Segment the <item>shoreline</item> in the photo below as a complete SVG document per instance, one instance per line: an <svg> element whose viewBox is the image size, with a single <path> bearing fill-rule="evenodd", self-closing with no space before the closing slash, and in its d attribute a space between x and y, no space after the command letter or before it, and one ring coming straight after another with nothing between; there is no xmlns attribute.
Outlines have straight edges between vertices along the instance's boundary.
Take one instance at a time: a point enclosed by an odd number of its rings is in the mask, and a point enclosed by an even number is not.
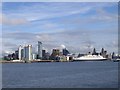
<svg viewBox="0 0 120 90"><path fill-rule="evenodd" d="M3 60L5 61L0 61L0 63L35 63L48 62L72 62L74 60L70 61L63 61L57 60L59 61L55 60L57 61L53 60L34 60L26 62L24 61L9 61Z"/></svg>
<svg viewBox="0 0 120 90"><path fill-rule="evenodd" d="M77 60L78 61L70 60L70 61L62 61L62 60L32 60L27 62L24 61L17 61L17 60L16 61L6 61L5 59L4 61L0 61L0 63L42 63L42 62L80 62L80 61L84 61L84 60L81 60L79 61ZM92 61L95 61L96 62L96 61L112 61L112 60L92 60ZM91 61L91 60L90 60Z"/></svg>

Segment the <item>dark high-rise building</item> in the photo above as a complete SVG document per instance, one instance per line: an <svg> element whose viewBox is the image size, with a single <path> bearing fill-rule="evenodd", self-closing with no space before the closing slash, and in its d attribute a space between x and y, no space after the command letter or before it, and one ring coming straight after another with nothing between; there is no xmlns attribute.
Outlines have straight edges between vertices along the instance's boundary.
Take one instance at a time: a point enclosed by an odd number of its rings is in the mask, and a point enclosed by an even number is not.
<svg viewBox="0 0 120 90"><path fill-rule="evenodd" d="M46 55L46 60L49 60L50 58L50 53L47 52Z"/></svg>
<svg viewBox="0 0 120 90"><path fill-rule="evenodd" d="M112 60L114 58L115 54L113 51L112 56Z"/></svg>
<svg viewBox="0 0 120 90"><path fill-rule="evenodd" d="M45 59L46 57L46 50L42 50L42 59Z"/></svg>
<svg viewBox="0 0 120 90"><path fill-rule="evenodd" d="M101 54L105 59L107 56L107 51L103 50L105 49L103 47L101 50L100 56Z"/></svg>
<svg viewBox="0 0 120 90"><path fill-rule="evenodd" d="M23 61L24 58L24 49L21 49L21 57Z"/></svg>
<svg viewBox="0 0 120 90"><path fill-rule="evenodd" d="M42 57L42 42L38 41L38 59L41 59Z"/></svg>
<svg viewBox="0 0 120 90"><path fill-rule="evenodd" d="M92 54L92 55L96 55L97 53L96 54L96 49L94 47Z"/></svg>
<svg viewBox="0 0 120 90"><path fill-rule="evenodd" d="M17 59L16 58L15 53L13 53L12 56L13 60Z"/></svg>
<svg viewBox="0 0 120 90"><path fill-rule="evenodd" d="M104 48L101 49L101 54L105 53L104 52Z"/></svg>
<svg viewBox="0 0 120 90"><path fill-rule="evenodd" d="M18 59L18 49L17 51L16 49L15 54L16 59Z"/></svg>
<svg viewBox="0 0 120 90"><path fill-rule="evenodd" d="M70 54L68 50L66 48L64 49L63 50L63 55L68 56L66 55Z"/></svg>

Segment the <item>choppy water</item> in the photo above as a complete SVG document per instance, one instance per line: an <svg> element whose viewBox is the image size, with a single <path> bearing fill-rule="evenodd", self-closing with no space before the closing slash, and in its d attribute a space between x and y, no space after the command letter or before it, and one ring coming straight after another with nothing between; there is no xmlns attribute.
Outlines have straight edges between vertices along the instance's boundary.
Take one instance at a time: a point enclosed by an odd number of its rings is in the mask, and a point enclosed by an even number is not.
<svg viewBox="0 0 120 90"><path fill-rule="evenodd" d="M3 83L2 81L4 89L5 88L37 88L87 88L85 87L92 88L109 88L118 87L118 62L104 61L91 61L89 62L59 62L33 63L6 63L2 65L3 69Z"/></svg>

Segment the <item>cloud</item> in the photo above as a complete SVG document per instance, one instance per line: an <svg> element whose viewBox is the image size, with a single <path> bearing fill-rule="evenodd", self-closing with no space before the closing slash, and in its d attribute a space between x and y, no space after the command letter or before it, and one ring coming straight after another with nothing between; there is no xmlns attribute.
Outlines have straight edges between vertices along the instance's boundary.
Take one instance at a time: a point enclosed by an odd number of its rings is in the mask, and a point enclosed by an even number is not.
<svg viewBox="0 0 120 90"><path fill-rule="evenodd" d="M37 41L42 41L44 43L45 47L45 48L49 48L49 50L53 48L57 48L60 47L60 44L62 48L73 46L73 47L76 46L76 48L79 48L79 44L83 43L82 42L82 41L86 41L85 37L84 39L84 34L82 35L81 31L64 31L64 32L48 33L36 33L20 32L14 32L14 33L12 32L8 33L4 33L3 38L3 40L9 39L9 40L13 41L13 42L17 40L18 41L20 41L19 44L21 43L22 45L25 40L28 44L35 44L33 45L37 44ZM15 45L13 44L7 44L10 42L4 44L6 48L7 47L13 47L9 45ZM71 37L72 34L72 39ZM76 41L78 42L75 42ZM9 46L6 46L7 45Z"/></svg>
<svg viewBox="0 0 120 90"><path fill-rule="evenodd" d="M75 17L62 19L61 18L60 23L70 25L80 25L83 26L81 25L93 24L94 26L95 22L97 24L104 23L104 24L116 22L117 24L118 16L116 12L116 14L114 13L109 13L102 8L97 8L99 9L95 9L96 13L97 14L94 14L84 17L77 16Z"/></svg>
<svg viewBox="0 0 120 90"><path fill-rule="evenodd" d="M63 28L62 28L60 24L53 22L48 21L44 21L38 24L40 25L37 27L44 31L47 32L45 31L50 32L61 32L65 29Z"/></svg>
<svg viewBox="0 0 120 90"><path fill-rule="evenodd" d="M5 16L7 15L1 14L0 15L0 22L1 24L10 25L19 25L28 23L29 22L25 19L19 18L9 18Z"/></svg>
<svg viewBox="0 0 120 90"><path fill-rule="evenodd" d="M47 48L50 52L52 48L56 48L60 47L61 44L67 46L65 47L71 51L69 52L80 52L80 53L84 52L88 52L89 39L91 42L90 48L96 47L99 43L100 46L104 44L107 46L106 43L107 43L112 40L113 40L113 33L115 37L116 35L116 28L117 24L116 23L117 19L116 10L115 13L110 13L108 9L108 11L103 7L109 7L109 9L114 10L114 9L110 7L114 5L110 3L58 3L23 3L25 4L17 3L11 3L13 4L8 3L7 5L4 5L3 9L3 13L4 23L7 24L4 28L3 36L3 40L4 40L9 43L10 40L13 43L9 45L11 46L5 46L9 48L7 50L18 48L13 45L12 47L12 44L23 44L23 42L26 42L26 44L33 44L36 48L37 46L37 41L42 41L43 43L44 48ZM26 25L18 26L8 26L11 25L22 25L20 24L24 24ZM9 8L12 4L14 9L10 8ZM20 30L19 32L15 32L15 30ZM25 24L29 22L31 23L28 25ZM2 20L1 16L0 20Z"/></svg>
<svg viewBox="0 0 120 90"><path fill-rule="evenodd" d="M1 43L2 43L1 55L4 55L2 56L9 54L16 52L14 51L17 50L18 46L19 45L17 45L13 42L8 41L3 39Z"/></svg>
<svg viewBox="0 0 120 90"><path fill-rule="evenodd" d="M96 14L97 12L95 19L93 16L92 18L97 20L108 21L115 21L116 20L117 22L118 16L116 12L116 14L112 13L110 13L105 10L101 7L101 8L96 9Z"/></svg>
<svg viewBox="0 0 120 90"><path fill-rule="evenodd" d="M118 48L119 50L118 45L118 43L117 38L116 40L109 42L106 44L106 49L107 47L108 51L112 53L113 52L118 53Z"/></svg>
<svg viewBox="0 0 120 90"><path fill-rule="evenodd" d="M27 19L29 21L37 21L45 19L49 19L59 17L68 16L76 14L84 14L89 12L92 8L91 6L87 6L87 4L84 8L84 3L65 3L59 2L61 3L25 3L22 5L19 3L15 3L17 7L16 6L17 10L16 9L12 10L7 8L6 10L6 8L8 4L10 7L10 3L7 3L7 5L5 3L4 4L3 11L5 7L5 9L4 13L6 14L9 13L9 17L19 17L19 18L21 17ZM14 3L13 4L14 6Z"/></svg>
<svg viewBox="0 0 120 90"><path fill-rule="evenodd" d="M3 39L9 39L16 40L21 41L19 40L23 41L34 42L32 41L36 42L34 41L40 41L45 42L43 41L48 41L48 42L53 40L52 36L48 34L44 33L44 34L39 33L35 33L23 32L10 32L8 33L3 33Z"/></svg>
<svg viewBox="0 0 120 90"><path fill-rule="evenodd" d="M36 36L35 40L36 38L36 42L37 41L47 42L52 41L55 39L53 38L52 37L52 36L48 34L36 34L35 38Z"/></svg>
<svg viewBox="0 0 120 90"><path fill-rule="evenodd" d="M18 40L31 40L33 38L34 34L30 33L22 32L11 32L9 33L3 33L3 40L5 38L9 39Z"/></svg>
<svg viewBox="0 0 120 90"><path fill-rule="evenodd" d="M76 24L74 25L83 24L91 24L103 22L107 22L111 21L116 20L117 16L113 14L109 15L103 12L106 12L101 9L101 10L98 8L110 7L116 4L112 3L94 3L63 3L42 3L38 2L40 3L24 3L23 5L20 3L15 3L17 7L17 9L11 10L4 9L8 5L10 6L11 4L9 3L5 4L3 8L3 9L5 14L9 14L6 16L11 18L12 17L19 18L21 19L5 20L6 25L7 24L11 23L12 25L17 24L23 24L27 22L25 21L34 22L41 22L43 20L47 20L51 19L64 17L66 16L77 15L75 14L81 15L85 15L90 13L88 12L92 12L96 10L98 13L99 14L92 15L88 17L80 17L75 19L75 17L70 19L71 18L64 20L63 18L62 24ZM46 24L41 27L53 27L52 25L48 25Z"/></svg>
<svg viewBox="0 0 120 90"><path fill-rule="evenodd" d="M57 18L60 17L69 16L77 14L81 15L86 14L87 14L91 11L94 11L99 8L110 7L113 5L115 5L114 3L110 4L112 3L107 4L109 3L98 3L100 4L96 3L64 3L60 2L62 3L43 3L45 4L37 3L32 3L32 7L25 6L27 7L22 7L22 10L24 10L24 12L22 11L27 19L27 16L29 20L33 21L37 21L45 19ZM31 11L28 13L26 12ZM21 15L20 13L17 14ZM38 9L39 7L39 11Z"/></svg>
<svg viewBox="0 0 120 90"><path fill-rule="evenodd" d="M32 44L34 49L35 47L36 49L33 51L37 50L37 45L37 41L42 41L43 43L43 47L47 49L50 53L53 48L59 48L59 49L67 47L66 48L72 53L88 53L86 52L91 51L94 49L92 48L100 49L95 46L98 44L98 43L92 39L91 39L88 37L85 36L89 34L82 34L81 31L63 31L65 32L51 33L28 33L24 32L20 33L21 32L8 33L4 34L3 40L5 41L7 39L11 39L9 40L14 42L12 43L11 43L7 41L4 44L6 48L5 50L9 50L12 51L16 49L19 45L23 45L23 41L26 41L26 44ZM110 49L111 47L114 48L116 44L114 41L113 43L107 44L109 45L113 45L114 43L114 46L110 46L105 45L105 47L107 46L110 51ZM17 43L13 41L17 41L15 40L20 41L20 42L15 45Z"/></svg>
<svg viewBox="0 0 120 90"><path fill-rule="evenodd" d="M107 44L106 43L107 47L113 48L115 48L113 47L118 48L118 44L117 40L113 40L115 41L112 41Z"/></svg>

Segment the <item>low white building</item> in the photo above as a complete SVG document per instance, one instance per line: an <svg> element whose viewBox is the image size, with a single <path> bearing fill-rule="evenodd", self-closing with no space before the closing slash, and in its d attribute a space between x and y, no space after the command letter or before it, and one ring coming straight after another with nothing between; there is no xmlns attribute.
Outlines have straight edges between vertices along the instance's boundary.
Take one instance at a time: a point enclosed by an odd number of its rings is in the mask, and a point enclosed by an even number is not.
<svg viewBox="0 0 120 90"><path fill-rule="evenodd" d="M37 56L36 54L32 54L32 59L35 60L36 60Z"/></svg>

